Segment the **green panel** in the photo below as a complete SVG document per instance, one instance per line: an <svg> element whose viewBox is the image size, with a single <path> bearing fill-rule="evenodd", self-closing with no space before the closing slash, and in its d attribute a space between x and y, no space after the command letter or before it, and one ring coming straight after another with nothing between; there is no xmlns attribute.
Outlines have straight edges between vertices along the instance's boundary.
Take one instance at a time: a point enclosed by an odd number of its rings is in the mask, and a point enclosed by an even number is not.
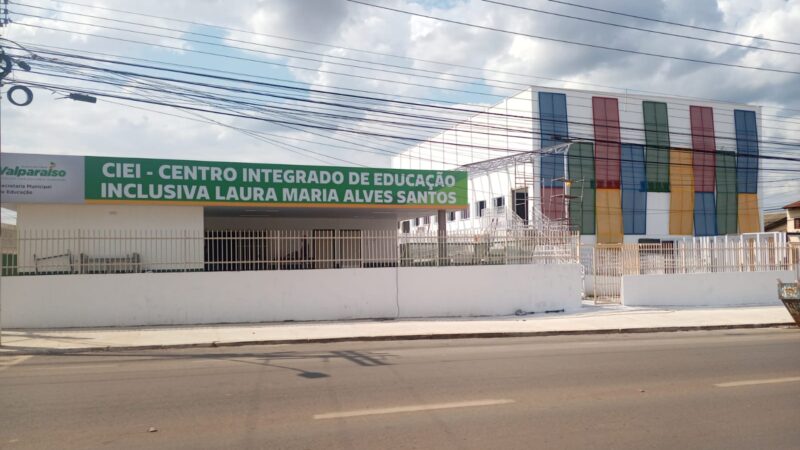
<svg viewBox="0 0 800 450"><path fill-rule="evenodd" d="M738 230L737 225L738 214L736 164L735 154L731 152L718 152L716 160L717 218L717 231L719 235L732 234L736 234Z"/></svg>
<svg viewBox="0 0 800 450"><path fill-rule="evenodd" d="M669 150L670 146L667 107L667 103L644 101L643 106L646 146L646 171L648 191L653 192L669 192Z"/></svg>
<svg viewBox="0 0 800 450"><path fill-rule="evenodd" d="M467 171L451 171L413 170L325 166L311 166L132 158L87 157L85 159L85 198L88 203L142 202L163 204L248 205L252 204L273 205L291 205L307 207L344 207L355 205L414 207L423 206L467 206Z"/></svg>
<svg viewBox="0 0 800 450"><path fill-rule="evenodd" d="M719 192L717 195L717 232L719 235L732 234L736 234L737 230L738 210L737 193L733 192Z"/></svg>
<svg viewBox="0 0 800 450"><path fill-rule="evenodd" d="M568 154L568 176L573 183L570 190L571 195L575 195L578 198L571 199L569 205L569 213L572 220L578 227L582 234L591 235L595 234L595 175L594 152L593 143L575 143L570 146Z"/></svg>
<svg viewBox="0 0 800 450"><path fill-rule="evenodd" d="M734 153L730 152L717 152L716 157L716 188L717 192L726 192L737 193L737 188L736 158Z"/></svg>

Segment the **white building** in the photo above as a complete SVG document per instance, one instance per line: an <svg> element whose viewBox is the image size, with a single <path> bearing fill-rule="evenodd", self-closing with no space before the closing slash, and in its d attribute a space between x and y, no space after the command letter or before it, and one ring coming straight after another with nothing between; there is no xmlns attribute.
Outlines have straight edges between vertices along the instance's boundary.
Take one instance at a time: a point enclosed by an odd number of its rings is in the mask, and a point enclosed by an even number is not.
<svg viewBox="0 0 800 450"><path fill-rule="evenodd" d="M669 240L689 236L711 236L761 231L759 175L760 107L680 98L559 89L530 88L477 114L456 126L393 157L392 167L407 169L444 169L463 168L470 171L469 208L448 214L448 229L480 228L495 220L517 223L542 218L571 225L581 231L584 243L641 242L645 240ZM411 231L433 227L433 218L417 218L403 225Z"/></svg>

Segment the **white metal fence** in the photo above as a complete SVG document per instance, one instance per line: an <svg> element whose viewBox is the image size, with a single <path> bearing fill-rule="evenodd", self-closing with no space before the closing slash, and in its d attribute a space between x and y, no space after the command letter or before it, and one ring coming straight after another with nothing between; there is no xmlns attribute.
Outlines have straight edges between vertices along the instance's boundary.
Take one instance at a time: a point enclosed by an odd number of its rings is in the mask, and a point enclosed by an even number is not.
<svg viewBox="0 0 800 450"><path fill-rule="evenodd" d="M203 232L184 230L123 231L117 230L22 230L14 236L1 236L3 253L2 275L124 273L139 272L279 270L497 264L557 264L578 262L579 238L576 233L518 229L486 232L470 231L448 232L446 237L434 232L410 235L400 234L393 230L318 230L208 230Z"/></svg>
<svg viewBox="0 0 800 450"><path fill-rule="evenodd" d="M596 300L615 302L619 300L622 275L710 273L721 272L753 272L787 270L796 270L800 262L800 245L783 242L748 240L724 241L720 240L711 244L692 240L649 244L601 244L582 247L582 260L586 269L587 277L591 277L593 288L591 292Z"/></svg>

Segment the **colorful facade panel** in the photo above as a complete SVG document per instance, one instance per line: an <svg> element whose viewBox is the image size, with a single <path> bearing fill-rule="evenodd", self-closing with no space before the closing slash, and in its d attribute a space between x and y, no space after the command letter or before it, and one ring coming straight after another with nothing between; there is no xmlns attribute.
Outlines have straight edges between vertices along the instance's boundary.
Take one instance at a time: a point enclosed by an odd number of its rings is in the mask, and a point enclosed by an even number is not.
<svg viewBox="0 0 800 450"><path fill-rule="evenodd" d="M646 234L647 196L647 186L646 179L644 149L643 145L627 144L621 144L621 175L622 197L622 209L624 234Z"/></svg>
<svg viewBox="0 0 800 450"><path fill-rule="evenodd" d="M595 163L597 188L602 189L620 189L620 154L621 150L618 99L606 97L592 97L593 120L595 143Z"/></svg>
<svg viewBox="0 0 800 450"><path fill-rule="evenodd" d="M690 115L693 155L694 177L695 192L708 192L713 193L715 189L715 161L716 143L714 127L713 111L711 107L690 106Z"/></svg>
<svg viewBox="0 0 800 450"><path fill-rule="evenodd" d="M662 102L643 101L643 116L645 132L646 152L646 172L649 192L670 192L670 176L669 172L670 166L670 147L669 128L667 110L667 104Z"/></svg>
<svg viewBox="0 0 800 450"><path fill-rule="evenodd" d="M693 235L694 189L692 159L692 151L688 149L670 149L670 194L669 233L675 235Z"/></svg>
<svg viewBox="0 0 800 450"><path fill-rule="evenodd" d="M568 176L572 184L570 194L575 197L569 200L569 214L571 222L576 225L581 234L588 235L594 235L596 230L595 223L595 198L596 192L594 155L593 144L583 142L571 145L567 156Z"/></svg>
<svg viewBox="0 0 800 450"><path fill-rule="evenodd" d="M621 189L596 189L597 219L597 243L601 243L611 244L622 243L624 234L622 219L621 194Z"/></svg>
<svg viewBox="0 0 800 450"><path fill-rule="evenodd" d="M758 158L759 153L757 125L755 112L751 111L735 110L734 117L736 137L737 157L737 191L740 193L757 193L758 175L758 169L759 165Z"/></svg>
<svg viewBox="0 0 800 450"><path fill-rule="evenodd" d="M736 154L732 152L719 152L716 156L716 186L717 196L716 200L717 216L717 231L719 235L736 234L738 229L738 211L737 188Z"/></svg>
<svg viewBox="0 0 800 450"><path fill-rule="evenodd" d="M542 201L542 213L551 220L561 220L565 218L565 208L564 187L542 187L541 191Z"/></svg>
<svg viewBox="0 0 800 450"><path fill-rule="evenodd" d="M568 127L566 103L566 94L538 92L539 105L540 127L541 132L540 139L541 148L549 147L566 141L568 137ZM563 187L563 181L556 181L556 179L565 177L564 160L562 155L551 154L553 155L542 155L540 161L541 175L541 185L547 187Z"/></svg>
<svg viewBox="0 0 800 450"><path fill-rule="evenodd" d="M717 235L717 222L715 197L713 192L695 192L694 208L694 232L696 236L712 236Z"/></svg>
<svg viewBox="0 0 800 450"><path fill-rule="evenodd" d="M717 230L717 235L736 234L738 229L738 204L737 193L733 192L718 192L716 198L716 208Z"/></svg>
<svg viewBox="0 0 800 450"><path fill-rule="evenodd" d="M758 199L757 194L741 193L738 196L738 217L739 233L760 232L760 213L758 205Z"/></svg>

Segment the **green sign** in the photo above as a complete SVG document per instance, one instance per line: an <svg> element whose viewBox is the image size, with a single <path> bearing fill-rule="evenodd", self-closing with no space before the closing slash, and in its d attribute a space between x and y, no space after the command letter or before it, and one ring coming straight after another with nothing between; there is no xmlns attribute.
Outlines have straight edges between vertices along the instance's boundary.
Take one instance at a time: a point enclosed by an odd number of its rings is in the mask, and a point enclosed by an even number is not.
<svg viewBox="0 0 800 450"><path fill-rule="evenodd" d="M126 158L92 157L86 156L85 161L85 198L88 203L118 203L122 202L233 205L271 204L269 205L344 207L359 205L405 207L463 207L468 204L467 189L467 172L318 166L285 165Z"/></svg>

